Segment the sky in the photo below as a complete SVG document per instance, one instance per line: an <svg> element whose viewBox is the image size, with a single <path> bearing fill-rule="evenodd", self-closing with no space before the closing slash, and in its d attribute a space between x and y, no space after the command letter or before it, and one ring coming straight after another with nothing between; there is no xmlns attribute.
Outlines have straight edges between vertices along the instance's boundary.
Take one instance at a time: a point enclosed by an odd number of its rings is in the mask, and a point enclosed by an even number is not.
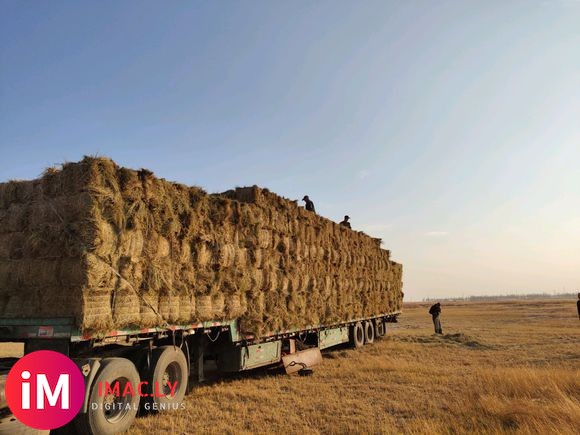
<svg viewBox="0 0 580 435"><path fill-rule="evenodd" d="M0 181L37 178L47 166L92 155L109 156L123 166L151 169L161 177L219 192L238 186L258 184L294 200L310 194L319 214L339 222L348 213L353 228L383 239L383 246L403 265L406 300L487 294L580 291L580 0L391 1L120 1L0 1Z"/></svg>

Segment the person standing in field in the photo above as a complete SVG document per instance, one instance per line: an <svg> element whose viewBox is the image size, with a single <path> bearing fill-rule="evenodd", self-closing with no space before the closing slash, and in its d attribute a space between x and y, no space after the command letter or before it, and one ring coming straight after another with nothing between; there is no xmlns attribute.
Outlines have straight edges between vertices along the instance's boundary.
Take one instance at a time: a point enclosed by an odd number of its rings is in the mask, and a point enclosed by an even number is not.
<svg viewBox="0 0 580 435"><path fill-rule="evenodd" d="M315 209L314 204L310 199L308 195L305 195L302 200L305 202L305 206L306 210L316 213Z"/></svg>
<svg viewBox="0 0 580 435"><path fill-rule="evenodd" d="M435 333L438 334L442 334L442 329L440 319L441 308L441 304L438 302L430 307L429 312L432 316L433 324L434 322Z"/></svg>
<svg viewBox="0 0 580 435"><path fill-rule="evenodd" d="M577 309L579 320L580 318L580 293L578 293Z"/></svg>

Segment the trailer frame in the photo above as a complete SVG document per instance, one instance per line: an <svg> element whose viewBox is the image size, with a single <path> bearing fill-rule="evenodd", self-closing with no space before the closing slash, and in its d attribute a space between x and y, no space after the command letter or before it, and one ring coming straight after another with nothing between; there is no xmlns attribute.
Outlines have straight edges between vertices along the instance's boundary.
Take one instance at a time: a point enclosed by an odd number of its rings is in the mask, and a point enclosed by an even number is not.
<svg viewBox="0 0 580 435"><path fill-rule="evenodd" d="M322 324L265 333L260 337L241 333L238 320L220 320L146 328L130 328L111 330L104 333L91 333L78 329L72 317L8 319L0 319L0 342L24 342L24 355L39 350L51 350L68 355L77 365L83 374L86 388L85 401L75 424L79 432L104 433L91 427L89 403L97 379L112 360L130 360L142 379L149 378L155 366L156 354L174 349L177 356L181 352L185 355L187 370L183 375L187 381L180 394L190 391L194 386L205 381L207 361L214 361L220 373L239 372L280 363L290 355L297 355L296 361L310 371L308 364L313 364L321 359L310 355L303 360L298 357L297 343L301 349L322 350L349 342L355 347L360 347L355 338L363 327L372 329L373 337L384 333L386 323L397 322L400 310L326 325ZM4 398L4 386L9 367L4 367L0 371L0 398ZM130 427L134 414L128 425L112 427L111 433ZM286 366L288 373L299 371L296 367L289 370ZM7 403L0 401L0 408L5 408ZM372 342L369 336L365 341Z"/></svg>

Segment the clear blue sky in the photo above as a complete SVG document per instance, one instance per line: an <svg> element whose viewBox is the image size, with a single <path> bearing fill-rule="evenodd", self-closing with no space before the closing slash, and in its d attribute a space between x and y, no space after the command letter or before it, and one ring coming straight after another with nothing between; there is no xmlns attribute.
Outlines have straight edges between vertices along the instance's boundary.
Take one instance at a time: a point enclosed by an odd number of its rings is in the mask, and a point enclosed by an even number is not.
<svg viewBox="0 0 580 435"><path fill-rule="evenodd" d="M108 155L124 166L151 168L158 176L203 187L211 193L242 185L260 184L292 199L310 194L321 214L338 221L347 212L354 227L382 237L395 258L405 264L405 290L410 299L514 291L573 290L580 287L580 2L572 0L536 1L200 1L167 2L133 1L0 1L0 180L36 178L46 166L91 154Z"/></svg>

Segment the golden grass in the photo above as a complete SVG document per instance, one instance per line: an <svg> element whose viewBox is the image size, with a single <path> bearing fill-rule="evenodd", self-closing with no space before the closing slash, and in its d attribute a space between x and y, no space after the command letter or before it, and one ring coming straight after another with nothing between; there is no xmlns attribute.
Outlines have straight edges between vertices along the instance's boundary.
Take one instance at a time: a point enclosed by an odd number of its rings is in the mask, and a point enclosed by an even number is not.
<svg viewBox="0 0 580 435"><path fill-rule="evenodd" d="M170 431L174 433L429 433L576 433L580 419L580 323L575 313L575 301L530 301L444 304L442 317L444 337L434 336L427 304L409 304L399 322L390 330L388 338L360 350L340 349L326 353L324 362L311 377L286 376L277 370L260 370L222 379L197 388L186 398L187 409L170 415L151 415L137 420L130 433L146 434Z"/></svg>
<svg viewBox="0 0 580 435"><path fill-rule="evenodd" d="M427 304L407 304L398 324L392 326L387 338L356 351L344 348L326 352L324 361L311 377L286 376L279 369L259 370L214 380L195 389L186 399L186 410L167 415L151 415L137 419L130 434L166 433L294 433L306 434L329 433L394 433L427 434L467 433L576 434L580 418L580 324L575 311L575 301L529 301L444 304L442 318L444 336L434 336ZM0 356L18 356L22 350L21 344L0 344Z"/></svg>

